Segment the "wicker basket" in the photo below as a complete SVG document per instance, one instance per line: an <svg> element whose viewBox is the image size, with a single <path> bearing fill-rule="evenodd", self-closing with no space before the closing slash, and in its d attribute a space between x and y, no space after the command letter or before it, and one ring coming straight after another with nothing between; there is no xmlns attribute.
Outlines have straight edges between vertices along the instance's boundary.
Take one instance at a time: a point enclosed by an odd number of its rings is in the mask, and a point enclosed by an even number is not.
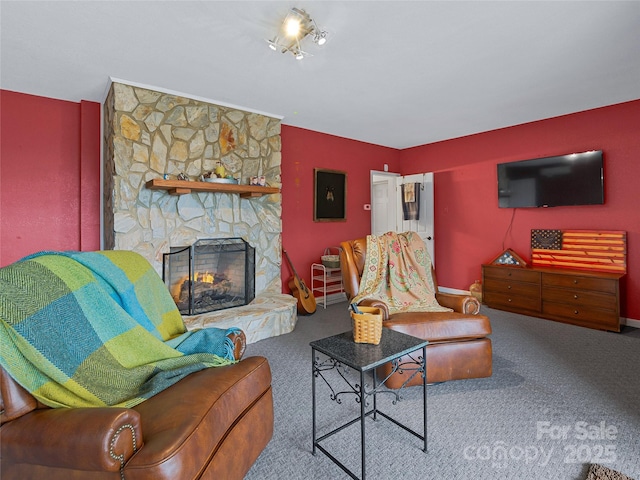
<svg viewBox="0 0 640 480"><path fill-rule="evenodd" d="M339 268L340 266L340 262L339 255L322 255L321 257L321 261L324 266L328 268Z"/></svg>
<svg viewBox="0 0 640 480"><path fill-rule="evenodd" d="M382 314L379 308L362 306L358 309L363 313L359 314L351 312L354 343L365 343L378 345L380 342L382 331Z"/></svg>
<svg viewBox="0 0 640 480"><path fill-rule="evenodd" d="M327 247L324 252L324 255L321 256L321 261L324 266L328 268L340 268L340 256L339 258L340 247ZM332 253L335 251L337 254Z"/></svg>

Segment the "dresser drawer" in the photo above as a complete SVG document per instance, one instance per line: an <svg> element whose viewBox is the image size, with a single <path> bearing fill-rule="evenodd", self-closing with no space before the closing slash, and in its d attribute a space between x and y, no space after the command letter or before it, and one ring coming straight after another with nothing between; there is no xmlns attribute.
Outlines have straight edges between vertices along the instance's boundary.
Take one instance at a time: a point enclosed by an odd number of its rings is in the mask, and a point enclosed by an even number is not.
<svg viewBox="0 0 640 480"><path fill-rule="evenodd" d="M617 289L618 281L612 279L584 276L543 273L542 278L542 282L544 286L555 287L567 287L588 290L593 290L608 293L615 294Z"/></svg>
<svg viewBox="0 0 640 480"><path fill-rule="evenodd" d="M503 307L508 309L523 310L534 312L540 312L541 308L541 304L539 295L530 296L516 295L510 295L507 293L503 293L485 290L483 293L483 300L489 307Z"/></svg>
<svg viewBox="0 0 640 480"><path fill-rule="evenodd" d="M496 267L484 266L483 269L485 279L490 278L510 280L534 283L538 283L540 280L540 273L538 272L523 268L511 267Z"/></svg>
<svg viewBox="0 0 640 480"><path fill-rule="evenodd" d="M551 302L572 305L579 305L585 308L598 308L612 311L616 311L618 306L617 298L615 295L586 290L580 290L560 288L544 285L542 289L542 296L543 302Z"/></svg>
<svg viewBox="0 0 640 480"><path fill-rule="evenodd" d="M597 309L580 306L562 304L558 304L546 301L543 305L542 314L550 318L577 324L593 326L597 328L608 328L619 331L619 317L615 311Z"/></svg>
<svg viewBox="0 0 640 480"><path fill-rule="evenodd" d="M500 293L508 295L525 296L535 297L539 296L540 290L539 284L533 283L528 283L516 281L491 278L485 278L485 281L483 285L484 291L483 293L490 292Z"/></svg>

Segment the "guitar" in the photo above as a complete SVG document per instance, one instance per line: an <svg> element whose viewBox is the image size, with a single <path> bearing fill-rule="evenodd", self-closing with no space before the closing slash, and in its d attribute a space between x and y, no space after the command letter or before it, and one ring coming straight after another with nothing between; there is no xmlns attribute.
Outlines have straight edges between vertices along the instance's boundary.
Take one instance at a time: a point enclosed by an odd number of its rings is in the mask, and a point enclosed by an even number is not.
<svg viewBox="0 0 640 480"><path fill-rule="evenodd" d="M286 258L293 275L289 281L288 285L292 293L298 300L297 309L300 314L313 314L316 310L316 301L314 295L307 287L302 279L298 275L285 249L283 249Z"/></svg>

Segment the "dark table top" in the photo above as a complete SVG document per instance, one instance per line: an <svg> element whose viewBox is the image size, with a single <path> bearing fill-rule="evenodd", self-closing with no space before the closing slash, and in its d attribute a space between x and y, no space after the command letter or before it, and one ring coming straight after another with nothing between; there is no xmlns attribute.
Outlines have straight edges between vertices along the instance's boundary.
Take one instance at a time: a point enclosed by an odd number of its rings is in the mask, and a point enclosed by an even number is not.
<svg viewBox="0 0 640 480"><path fill-rule="evenodd" d="M383 327L381 339L378 345L354 342L352 330L337 335L310 342L312 348L358 371L366 371L381 365L406 354L410 353L427 345L428 341Z"/></svg>

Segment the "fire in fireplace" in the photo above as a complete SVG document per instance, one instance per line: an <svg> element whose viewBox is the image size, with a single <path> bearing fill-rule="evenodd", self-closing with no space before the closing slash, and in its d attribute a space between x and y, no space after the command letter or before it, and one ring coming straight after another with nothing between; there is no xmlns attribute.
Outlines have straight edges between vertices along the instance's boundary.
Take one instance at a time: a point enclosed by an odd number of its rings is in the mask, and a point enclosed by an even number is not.
<svg viewBox="0 0 640 480"><path fill-rule="evenodd" d="M223 238L197 240L193 245L185 247L171 247L169 253L163 254L163 278L181 314L194 315L248 304L255 298L255 249L241 238Z"/></svg>

